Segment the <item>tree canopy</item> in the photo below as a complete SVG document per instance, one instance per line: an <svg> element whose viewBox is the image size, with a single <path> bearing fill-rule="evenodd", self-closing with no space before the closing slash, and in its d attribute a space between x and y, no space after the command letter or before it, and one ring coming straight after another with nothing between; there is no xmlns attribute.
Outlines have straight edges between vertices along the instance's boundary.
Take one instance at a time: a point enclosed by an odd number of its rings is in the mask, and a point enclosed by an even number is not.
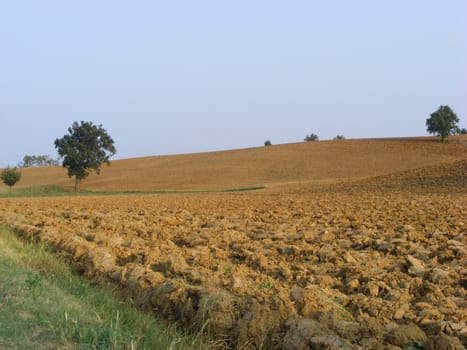
<svg viewBox="0 0 467 350"><path fill-rule="evenodd" d="M2 171L1 176L2 181L5 185L9 186L11 192L12 185L13 187L21 178L21 172L17 171L16 168L7 168Z"/></svg>
<svg viewBox="0 0 467 350"><path fill-rule="evenodd" d="M311 133L310 135L306 135L304 139L304 141L308 142L313 141L317 141L319 139L317 134Z"/></svg>
<svg viewBox="0 0 467 350"><path fill-rule="evenodd" d="M98 174L100 173L100 167L102 163L110 164L109 160L116 152L113 139L109 136L107 132L101 125L97 126L90 122L85 122L81 121L81 123L75 122L68 130L68 134L59 139L56 139L54 143L59 155L63 158L63 167L68 168L68 177L75 177L75 191L79 192L79 183L88 176L92 169Z"/></svg>
<svg viewBox="0 0 467 350"><path fill-rule="evenodd" d="M459 122L459 118L449 106L445 106L441 105L437 111L433 112L430 116L426 121L427 131L431 134L441 136L441 142L444 142L445 138L450 135L458 133L459 129L457 123Z"/></svg>

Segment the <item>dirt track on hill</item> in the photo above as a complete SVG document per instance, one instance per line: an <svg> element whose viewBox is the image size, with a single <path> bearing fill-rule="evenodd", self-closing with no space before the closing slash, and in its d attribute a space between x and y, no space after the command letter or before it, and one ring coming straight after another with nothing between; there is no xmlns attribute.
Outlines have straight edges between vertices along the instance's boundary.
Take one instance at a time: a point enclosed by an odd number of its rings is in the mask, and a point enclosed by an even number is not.
<svg viewBox="0 0 467 350"><path fill-rule="evenodd" d="M69 254L76 269L91 278L105 279L119 285L140 307L151 309L158 315L180 322L186 328L207 333L224 341L229 347L243 349L409 349L461 349L467 344L466 309L467 267L465 237L467 227L467 160L339 184L277 187L270 191L250 193L9 199L0 199L0 220L12 225L18 234L28 239L48 241L58 249Z"/></svg>

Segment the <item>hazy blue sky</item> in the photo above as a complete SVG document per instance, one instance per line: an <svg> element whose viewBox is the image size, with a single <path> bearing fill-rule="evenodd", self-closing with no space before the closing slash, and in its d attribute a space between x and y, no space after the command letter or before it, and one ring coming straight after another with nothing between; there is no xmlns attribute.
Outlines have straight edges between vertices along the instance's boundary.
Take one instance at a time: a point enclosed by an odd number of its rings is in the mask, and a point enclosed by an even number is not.
<svg viewBox="0 0 467 350"><path fill-rule="evenodd" d="M467 0L367 0L338 0L322 1L276 0L118 1L114 0L46 1L0 0L0 166L15 165L26 155L50 154L55 158L54 139L63 136L73 121L85 120L103 125L114 139L118 152L116 158L182 153L260 146L268 139L274 144L301 141L307 133L317 133L321 139L330 139L340 133L349 138L426 135L425 119L442 104L449 104L461 119L461 126L467 127Z"/></svg>

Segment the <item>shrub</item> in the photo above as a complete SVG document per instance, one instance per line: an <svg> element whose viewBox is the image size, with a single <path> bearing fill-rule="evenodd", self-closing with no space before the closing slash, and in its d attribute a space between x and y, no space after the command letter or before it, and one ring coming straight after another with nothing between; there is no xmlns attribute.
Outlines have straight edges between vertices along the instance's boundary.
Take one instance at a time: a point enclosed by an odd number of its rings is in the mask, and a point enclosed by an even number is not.
<svg viewBox="0 0 467 350"><path fill-rule="evenodd" d="M12 168L8 168L4 170L3 170L1 174L1 178L4 184L8 186L9 186L11 192L11 188L21 179L21 172L17 171L16 168L10 169Z"/></svg>
<svg viewBox="0 0 467 350"><path fill-rule="evenodd" d="M305 139L304 140L305 142L316 141L318 140L318 136L316 134L312 133L310 135L306 135Z"/></svg>

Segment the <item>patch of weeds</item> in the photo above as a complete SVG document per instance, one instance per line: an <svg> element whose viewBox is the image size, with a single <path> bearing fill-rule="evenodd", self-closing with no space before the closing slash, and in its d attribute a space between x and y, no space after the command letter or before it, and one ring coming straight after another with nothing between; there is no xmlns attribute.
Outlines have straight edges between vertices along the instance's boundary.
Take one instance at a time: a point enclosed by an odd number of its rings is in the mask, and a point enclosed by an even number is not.
<svg viewBox="0 0 467 350"><path fill-rule="evenodd" d="M31 293L33 297L33 300L37 300L37 297L39 293L39 290L42 285L43 281L42 277L39 274L35 273L29 273L28 277L25 282L28 289Z"/></svg>
<svg viewBox="0 0 467 350"><path fill-rule="evenodd" d="M76 296L78 297L82 297L89 293L88 292L88 291L90 287L90 283L88 281L84 280L79 280L77 279L71 286L70 290L71 294Z"/></svg>
<svg viewBox="0 0 467 350"><path fill-rule="evenodd" d="M80 329L81 325L79 324L78 319L77 317L73 318L73 317L69 315L67 311L65 311L64 316L64 321L65 321L61 327L60 328L60 336L64 339L75 339L75 340L79 338Z"/></svg>
<svg viewBox="0 0 467 350"><path fill-rule="evenodd" d="M334 305L334 309L338 312L340 317L343 319L351 318L351 314L346 308L346 307L339 303L333 300L329 299L330 300L328 301Z"/></svg>
<svg viewBox="0 0 467 350"><path fill-rule="evenodd" d="M259 283L258 288L261 290L265 289L270 290L274 287L273 282L268 278Z"/></svg>
<svg viewBox="0 0 467 350"><path fill-rule="evenodd" d="M224 272L222 272L225 277L229 276L230 275L232 271L232 267L228 265L226 265L225 267L224 265L223 271Z"/></svg>
<svg viewBox="0 0 467 350"><path fill-rule="evenodd" d="M117 311L117 316L115 322L112 320L110 326L101 325L97 327L90 326L86 326L79 335L78 339L80 344L86 349L100 349L104 350L109 349L116 349L118 344L117 340L119 323L119 315Z"/></svg>
<svg viewBox="0 0 467 350"><path fill-rule="evenodd" d="M336 303L337 310L338 310L341 317L341 318L345 319L349 317L350 315L350 314L344 306L340 304Z"/></svg>

